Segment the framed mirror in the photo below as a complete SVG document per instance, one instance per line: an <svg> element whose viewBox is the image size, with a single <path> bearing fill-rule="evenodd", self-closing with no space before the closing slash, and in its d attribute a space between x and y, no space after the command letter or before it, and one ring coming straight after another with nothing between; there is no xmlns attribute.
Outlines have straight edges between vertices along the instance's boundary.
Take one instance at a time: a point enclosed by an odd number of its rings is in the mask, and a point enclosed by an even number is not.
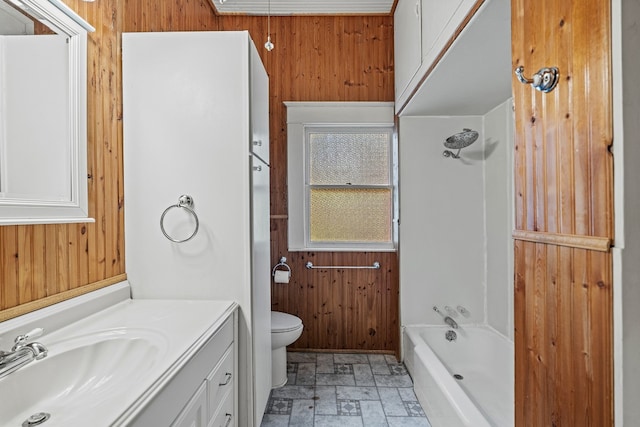
<svg viewBox="0 0 640 427"><path fill-rule="evenodd" d="M93 222L88 218L86 97L87 77L87 34L95 29L59 0L0 0L0 117L0 225L81 222Z"/></svg>

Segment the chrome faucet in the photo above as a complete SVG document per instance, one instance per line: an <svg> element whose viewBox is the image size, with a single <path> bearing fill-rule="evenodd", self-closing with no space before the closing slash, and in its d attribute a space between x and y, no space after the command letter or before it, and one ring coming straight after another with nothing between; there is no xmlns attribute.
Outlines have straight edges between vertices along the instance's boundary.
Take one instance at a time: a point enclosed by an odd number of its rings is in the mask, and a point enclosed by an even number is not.
<svg viewBox="0 0 640 427"><path fill-rule="evenodd" d="M11 350L7 352L0 350L0 379L19 369L29 363L35 360L39 360L47 356L48 350L43 344L36 342L29 343L28 341L42 335L44 331L42 328L37 328L27 333L19 336L15 338L15 343Z"/></svg>
<svg viewBox="0 0 640 427"><path fill-rule="evenodd" d="M454 329L458 329L458 325L456 321L450 316L446 316L439 310L437 306L433 306L433 310L442 316L445 323L449 326Z"/></svg>
<svg viewBox="0 0 640 427"><path fill-rule="evenodd" d="M449 316L445 316L447 317L444 317L444 322L452 328L455 329L459 328L457 323L454 319Z"/></svg>

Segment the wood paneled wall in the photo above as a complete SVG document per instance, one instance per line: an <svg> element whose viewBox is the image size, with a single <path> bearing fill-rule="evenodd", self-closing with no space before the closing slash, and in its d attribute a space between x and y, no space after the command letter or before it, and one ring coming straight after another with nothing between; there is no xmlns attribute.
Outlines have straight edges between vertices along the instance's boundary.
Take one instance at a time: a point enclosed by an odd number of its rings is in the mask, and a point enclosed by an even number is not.
<svg viewBox="0 0 640 427"><path fill-rule="evenodd" d="M150 32L173 31L213 31L218 29L218 18L214 13L210 0L120 0L121 6L124 12L124 19L123 32Z"/></svg>
<svg viewBox="0 0 640 427"><path fill-rule="evenodd" d="M77 288L82 292L122 279L125 272L124 259L123 208L126 204L122 181L122 165L120 35L122 31L174 31L249 30L270 76L271 192L272 264L285 255L294 271L290 285L272 285L273 308L299 315L305 324L305 332L295 345L299 348L376 350L399 351L398 299L398 273L396 253L287 253L287 204L286 111L282 101L393 101L393 18L389 16L335 16L271 17L271 35L276 47L271 53L262 48L267 32L267 17L215 16L208 0L102 0L91 3L69 0L68 4L98 29L89 39L89 174L90 214L96 218L96 224L0 227L0 257L2 261L0 309L32 309L68 297L64 290ZM370 265L374 260L381 263L381 270L307 270L304 266L308 259L318 265ZM4 310L0 314L10 318L16 310Z"/></svg>
<svg viewBox="0 0 640 427"><path fill-rule="evenodd" d="M515 171L516 208L515 255L515 323L516 426L613 426L613 367L612 258L608 248L613 238L613 160L609 150L612 143L611 44L611 3L606 0L589 0L578 2L559 2L552 0L512 0L512 29L513 67L524 65L527 76L546 66L558 66L561 80L553 92L542 94L514 79L513 87L516 116Z"/></svg>
<svg viewBox="0 0 640 427"><path fill-rule="evenodd" d="M123 193L122 172L119 46L120 13L117 0L101 0L92 4L76 0L67 0L67 4L95 27L96 31L88 36L88 172L89 213L97 222L84 224L0 226L0 321L124 279Z"/></svg>
<svg viewBox="0 0 640 427"><path fill-rule="evenodd" d="M290 284L272 284L272 309L294 314L301 318L305 326L302 336L291 347L301 349L341 349L399 351L399 286L397 253L287 252L287 146L285 101L394 101L393 48L393 18L382 16L354 17L271 17L271 36L276 48L269 53L262 47L267 35L266 17L224 16L219 19L220 30L249 30L267 70L270 80L271 245L272 266L284 255L293 271ZM346 270L320 269L306 270L305 265L308 260L319 266L370 265L377 260L381 265L381 270L351 269Z"/></svg>

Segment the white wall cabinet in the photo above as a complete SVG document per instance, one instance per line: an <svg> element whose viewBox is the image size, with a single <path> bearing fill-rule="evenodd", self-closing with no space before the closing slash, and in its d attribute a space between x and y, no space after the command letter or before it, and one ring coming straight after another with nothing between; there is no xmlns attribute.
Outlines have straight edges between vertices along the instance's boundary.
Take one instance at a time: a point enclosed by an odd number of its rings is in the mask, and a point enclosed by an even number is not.
<svg viewBox="0 0 640 427"><path fill-rule="evenodd" d="M394 43L396 111L400 110L409 99L417 86L443 50L460 25L470 12L477 0L399 0L394 15Z"/></svg>
<svg viewBox="0 0 640 427"><path fill-rule="evenodd" d="M271 386L271 345L269 177L269 96L268 77L253 41L247 31L123 33L124 184L126 196L125 222L127 274L134 298L222 299L235 301L241 306L238 333L239 387L242 397L238 426L259 426L266 406ZM164 237L159 222L163 212L183 194L193 196L195 214L199 217L199 229L193 239L179 244ZM162 223L170 236L182 240L195 230L195 217L183 209L171 209Z"/></svg>
<svg viewBox="0 0 640 427"><path fill-rule="evenodd" d="M399 0L394 15L394 38L395 88L396 98L403 93L417 71L421 64L421 27L420 0Z"/></svg>
<svg viewBox="0 0 640 427"><path fill-rule="evenodd" d="M454 33L451 31L445 31L463 1L464 0L449 0L445 1L437 0L421 0L421 24L422 36L421 40L422 58L426 58L431 51L438 39L442 36L448 38ZM459 24L458 19L454 22ZM466 2L471 4L474 2Z"/></svg>

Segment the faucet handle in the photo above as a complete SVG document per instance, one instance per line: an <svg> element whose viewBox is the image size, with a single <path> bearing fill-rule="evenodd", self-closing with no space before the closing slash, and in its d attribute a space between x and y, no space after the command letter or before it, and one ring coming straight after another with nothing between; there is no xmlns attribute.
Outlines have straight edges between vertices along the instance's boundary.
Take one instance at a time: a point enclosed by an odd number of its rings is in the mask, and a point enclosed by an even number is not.
<svg viewBox="0 0 640 427"><path fill-rule="evenodd" d="M30 340L41 336L44 332L44 328L36 328L24 334L18 336L14 339L15 344L12 349L13 352L20 347L24 345Z"/></svg>
<svg viewBox="0 0 640 427"><path fill-rule="evenodd" d="M445 306L445 310L449 316L453 317L451 318L455 318L458 316L458 312L450 307L451 306Z"/></svg>

